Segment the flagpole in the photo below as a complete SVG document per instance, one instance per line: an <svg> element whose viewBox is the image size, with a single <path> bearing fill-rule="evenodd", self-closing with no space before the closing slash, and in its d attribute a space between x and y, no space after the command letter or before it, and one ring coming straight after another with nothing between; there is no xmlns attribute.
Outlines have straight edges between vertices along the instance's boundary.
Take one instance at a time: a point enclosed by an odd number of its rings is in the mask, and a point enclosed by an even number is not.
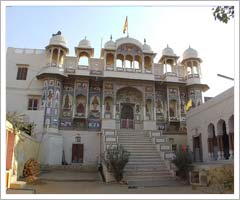
<svg viewBox="0 0 240 200"><path fill-rule="evenodd" d="M127 37L129 37L128 26L128 21L127 22ZM128 18L127 16L127 21L128 19Z"/></svg>

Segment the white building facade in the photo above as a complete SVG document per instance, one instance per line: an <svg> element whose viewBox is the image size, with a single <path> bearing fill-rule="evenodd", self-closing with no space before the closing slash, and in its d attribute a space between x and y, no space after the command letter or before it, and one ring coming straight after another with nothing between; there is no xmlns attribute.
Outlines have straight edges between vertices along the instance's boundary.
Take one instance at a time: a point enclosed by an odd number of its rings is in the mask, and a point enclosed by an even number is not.
<svg viewBox="0 0 240 200"><path fill-rule="evenodd" d="M41 151L41 164L57 165L62 164L63 159L69 164L73 163L96 164L101 161L101 156L109 143L117 143L116 130L140 130L153 135L164 135L171 139L172 143L171 150L175 151L179 145L187 144L186 119L186 112L184 108L190 97L193 102L193 107L199 106L202 102L202 93L208 89L207 85L201 83L201 61L196 50L189 47L183 54L183 58L180 63L179 58L169 46L165 48L158 63L154 63L155 54L144 39L144 44L133 38L125 37L113 41L112 37L102 48L100 58L94 58L94 49L86 38L80 41L75 48L75 56L68 56L69 50L65 39L60 32L53 34L48 45L43 49L26 49L8 48L7 53L7 112L25 113L28 121L36 123L35 137L42 142Z"/></svg>
<svg viewBox="0 0 240 200"><path fill-rule="evenodd" d="M187 129L188 131L187 138L190 149L193 153L195 161L200 161L207 162L217 160L230 160L234 158L234 88L232 87L224 92L196 108L190 110L187 115Z"/></svg>

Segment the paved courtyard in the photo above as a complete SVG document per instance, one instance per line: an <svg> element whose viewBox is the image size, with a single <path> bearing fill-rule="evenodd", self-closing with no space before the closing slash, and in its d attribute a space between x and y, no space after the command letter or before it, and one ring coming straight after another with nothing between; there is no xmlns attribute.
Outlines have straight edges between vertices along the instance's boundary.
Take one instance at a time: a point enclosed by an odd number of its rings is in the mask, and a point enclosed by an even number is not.
<svg viewBox="0 0 240 200"><path fill-rule="evenodd" d="M86 181L80 182L56 182L46 181L36 185L28 185L31 187L35 189L37 194L196 194L201 193L200 191L196 190L192 190L191 186L181 186L161 187L153 187L139 188L135 188L129 189L127 185L123 185L115 183L105 183L100 181L92 182L84 182Z"/></svg>
<svg viewBox="0 0 240 200"><path fill-rule="evenodd" d="M85 172L74 170L57 170L41 174L39 177L39 181L35 184L28 184L28 188L32 188L36 190L36 194L197 194L202 192L197 190L193 190L191 186L187 186L185 185L181 186L159 187L148 187L142 188L144 187L134 188L128 188L128 185L116 183L106 183L101 180L101 175L97 172Z"/></svg>

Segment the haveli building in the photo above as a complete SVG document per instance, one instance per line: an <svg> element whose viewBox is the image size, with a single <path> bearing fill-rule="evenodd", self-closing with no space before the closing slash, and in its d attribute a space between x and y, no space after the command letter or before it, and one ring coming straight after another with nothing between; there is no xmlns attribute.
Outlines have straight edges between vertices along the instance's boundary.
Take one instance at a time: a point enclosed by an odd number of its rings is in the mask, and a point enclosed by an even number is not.
<svg viewBox="0 0 240 200"><path fill-rule="evenodd" d="M62 164L63 158L69 164L73 163L96 164L100 162L101 156L110 144L120 143L120 132L135 135L139 133L147 134L162 156L166 159L171 159L172 153L181 145L187 145L186 116L185 106L190 98L194 108L202 103L202 93L208 89L207 85L201 83L201 59L198 55L197 51L190 47L184 52L181 60L168 45L162 52L162 56L157 64L153 62L156 55L144 39L144 44L137 40L128 36L115 40L110 39L101 50L101 58L94 58L94 49L86 38L80 41L75 48L75 56L68 56L69 50L65 39L60 32L53 34L48 45L43 49L28 49L8 48L7 53L7 111L25 113L29 122L33 121L37 124L34 135L42 142L41 153L41 164L56 165Z"/></svg>

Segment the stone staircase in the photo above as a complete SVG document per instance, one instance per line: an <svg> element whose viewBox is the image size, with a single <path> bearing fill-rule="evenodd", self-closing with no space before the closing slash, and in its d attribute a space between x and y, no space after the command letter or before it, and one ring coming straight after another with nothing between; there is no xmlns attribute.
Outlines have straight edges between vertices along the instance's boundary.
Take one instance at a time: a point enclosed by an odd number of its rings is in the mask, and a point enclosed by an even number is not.
<svg viewBox="0 0 240 200"><path fill-rule="evenodd" d="M177 184L174 173L170 169L168 165L166 160L164 160L160 154L162 152L158 152L156 147L153 143L151 138L143 131L129 130L117 130L118 143L122 145L126 150L130 152L129 161L125 167L124 172L124 179L130 187L134 187L161 186L168 186Z"/></svg>

